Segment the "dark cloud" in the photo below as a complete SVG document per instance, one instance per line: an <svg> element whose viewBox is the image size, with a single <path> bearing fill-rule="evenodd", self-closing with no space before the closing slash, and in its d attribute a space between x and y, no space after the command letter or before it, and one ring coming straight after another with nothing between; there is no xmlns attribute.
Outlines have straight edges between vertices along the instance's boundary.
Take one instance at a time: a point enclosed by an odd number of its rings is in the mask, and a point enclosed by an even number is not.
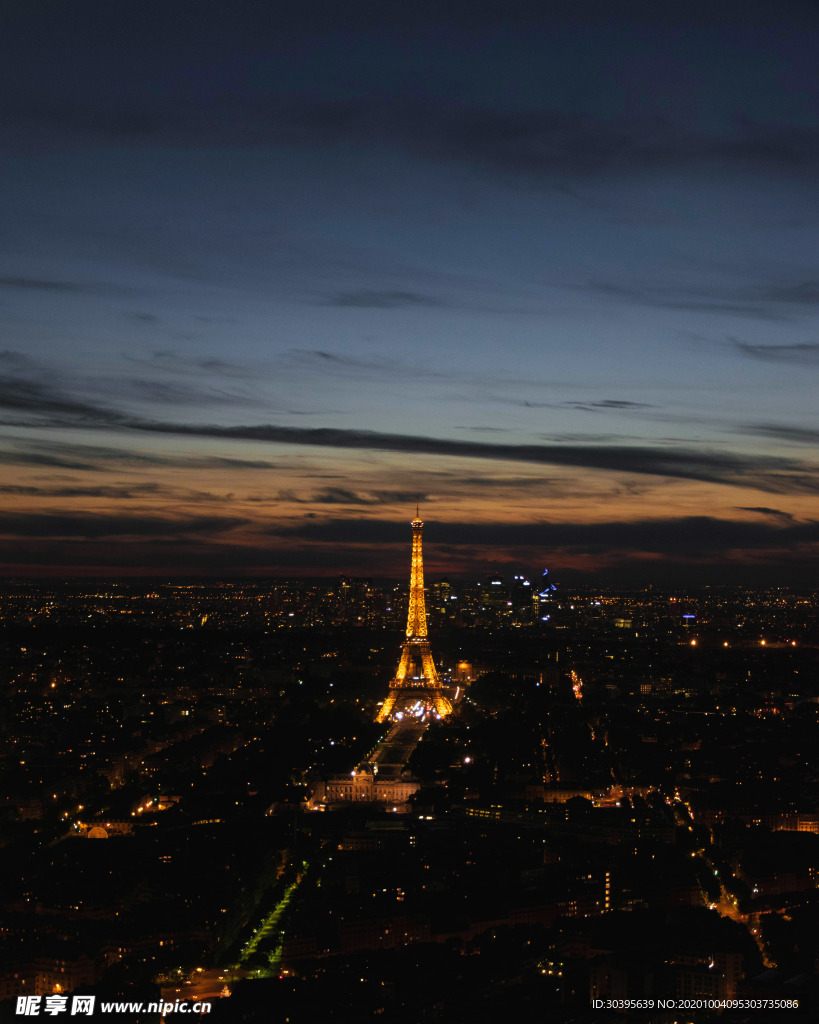
<svg viewBox="0 0 819 1024"><path fill-rule="evenodd" d="M568 409L593 412L604 411L632 411L650 409L657 409L656 405L626 400L609 399L582 401L582 400L551 402L532 401L528 399L504 398L493 395L493 401L525 408L540 409ZM493 429L491 428L467 428L471 429Z"/></svg>
<svg viewBox="0 0 819 1024"><path fill-rule="evenodd" d="M748 285L741 287L716 287L712 284L693 285L643 284L627 284L597 281L589 282L583 289L606 298L611 298L638 305L677 311L705 312L780 322L803 317L819 304L819 282L807 280L789 284ZM747 344L731 338L730 342L739 352L752 358L788 361L815 360L815 355L811 355L812 344L787 346Z"/></svg>
<svg viewBox="0 0 819 1024"><path fill-rule="evenodd" d="M346 375L352 375L359 379L364 377L381 379L386 378L408 377L450 380L452 375L428 368L403 365L394 360L382 359L363 359L319 349L290 349L287 356L298 365Z"/></svg>
<svg viewBox="0 0 819 1024"><path fill-rule="evenodd" d="M269 406L269 403L246 393L238 394L234 391L229 391L221 387L193 385L189 383L170 383L166 380L160 381L148 378L134 378L124 377L113 381L102 381L102 387L107 386L108 391L125 400L144 401L166 405L216 405Z"/></svg>
<svg viewBox="0 0 819 1024"><path fill-rule="evenodd" d="M14 277L0 277L0 288L13 288L26 290L43 291L68 292L81 290L81 286L73 282Z"/></svg>
<svg viewBox="0 0 819 1024"><path fill-rule="evenodd" d="M449 490L454 487L483 490L490 489L544 487L554 484L565 485L565 480L550 477L540 474L536 476L513 476L506 477L487 474L472 476L456 474L428 474L436 481L440 481L440 488Z"/></svg>
<svg viewBox="0 0 819 1024"><path fill-rule="evenodd" d="M764 507L750 507L738 506L738 510L754 512L764 516L770 517L783 523L790 523L794 522L794 516L790 513L781 510Z"/></svg>
<svg viewBox="0 0 819 1024"><path fill-rule="evenodd" d="M166 490L156 483L135 483L118 486L80 486L42 486L0 485L0 493L18 496L26 496L42 498L65 497L75 498L80 497L100 498L117 500L159 495Z"/></svg>
<svg viewBox="0 0 819 1024"><path fill-rule="evenodd" d="M112 108L85 96L82 105L56 99L4 104L5 124L54 135L76 133L116 142L198 147L215 145L252 146L276 144L365 146L386 144L429 160L452 161L497 173L533 179L557 176L592 177L598 175L704 169L715 170L815 172L819 167L819 131L812 125L765 124L736 119L718 131L705 132L666 120L625 116L603 118L557 108L507 109L447 98L442 100L396 94L318 98L289 95L238 96L223 92L205 104L180 96L163 96L161 102L148 94Z"/></svg>
<svg viewBox="0 0 819 1024"><path fill-rule="evenodd" d="M4 362L11 367L11 372L0 374L0 407L15 413L34 416L39 420L51 420L58 424L64 424L67 418L79 425L84 424L91 425L124 423L127 419L123 414L101 404L71 397L67 391L59 386L33 376L25 360L16 353L4 353Z"/></svg>
<svg viewBox="0 0 819 1024"><path fill-rule="evenodd" d="M670 556L720 554L735 550L765 550L819 544L819 522L780 524L743 520L726 520L702 516L622 522L608 522L585 524L566 522L530 524L496 523L482 524L426 521L425 544L481 545L490 548L540 548L545 554L556 551L601 555L617 552L650 553ZM291 527L270 529L279 536L328 543L407 545L407 523L385 520L336 519L325 521L310 521Z"/></svg>
<svg viewBox="0 0 819 1024"><path fill-rule="evenodd" d="M247 534L224 544L218 537L245 521L224 517L196 517L188 520L149 516L38 515L1 517L0 530L13 539L0 542L0 559L10 571L49 572L123 569L135 573L180 572L197 574L355 571L383 575L405 574L409 519L393 520L352 518L322 521L309 514L298 524L269 526L265 538ZM784 571L793 584L800 571L806 580L819 565L819 521L796 522L776 509L748 508L765 516L762 522L695 517L581 524L575 522L503 523L438 522L427 517L425 535L428 565L448 562L447 572L473 573L479 564L538 565L545 559L552 568L584 558L590 571L644 572L656 578L690 579L694 569L707 575L718 569L721 579L754 580L753 573L763 567L770 578Z"/></svg>
<svg viewBox="0 0 819 1024"><path fill-rule="evenodd" d="M795 460L771 456L746 456L680 448L658 449L645 446L597 445L507 445L488 442L464 441L330 428L298 428L269 425L229 427L216 427L150 423L143 421L133 429L170 434L250 440L283 444L292 444L450 456L555 465L689 479L730 485L755 487L773 493L802 492L819 493L819 480L813 467Z"/></svg>
<svg viewBox="0 0 819 1024"><path fill-rule="evenodd" d="M555 110L493 111L444 105L435 111L428 109L408 110L395 127L402 127L418 148L431 155L454 158L504 172L527 176L566 174L577 176L667 170L693 170L697 168L815 170L819 167L819 132L812 127L776 126L749 123L737 124L719 134L702 134L666 121L613 120L603 121Z"/></svg>
<svg viewBox="0 0 819 1024"><path fill-rule="evenodd" d="M384 309L439 306L441 302L436 298L418 293L406 291L361 291L339 293L329 299L326 304L331 306L342 307Z"/></svg>
<svg viewBox="0 0 819 1024"><path fill-rule="evenodd" d="M175 537L179 535L226 532L244 524L246 520L233 517L195 517L184 519L156 516L119 516L115 515L26 513L22 514L0 513L0 533L9 536L36 537L76 537L91 538L136 536Z"/></svg>
<svg viewBox="0 0 819 1024"><path fill-rule="evenodd" d="M603 444L543 444L513 445L482 441L444 439L349 429L289 427L270 424L227 426L162 422L128 415L108 407L75 399L57 387L17 373L0 377L0 406L32 416L32 425L96 427L134 433L264 442L279 445L299 445L448 456L592 469L685 479L755 488L772 493L804 492L819 493L819 479L813 466L788 458L772 456L745 456L684 447L655 448L643 445ZM178 459L109 450L108 458L158 464L181 464ZM351 367L355 361L317 350L302 354L325 362ZM268 462L216 458L216 463L272 468ZM777 436L774 428L756 427L756 432ZM76 448L69 448L61 457L76 458ZM190 464L203 465L208 460L194 459Z"/></svg>
<svg viewBox="0 0 819 1024"><path fill-rule="evenodd" d="M132 311L125 314L126 318L138 323L160 323L160 318L156 315L151 313L138 311Z"/></svg>
<svg viewBox="0 0 819 1024"><path fill-rule="evenodd" d="M11 543L0 538L0 564L7 570L60 574L81 572L89 575L122 570L139 575L183 573L187 575L232 574L274 574L283 570L300 573L317 569L325 573L350 572L350 552L345 547L291 543L285 546L224 544L214 541L189 540L180 536L167 541L133 538L120 542L70 538L53 541L46 539L15 539ZM393 563L385 562L383 551L358 548L355 553L356 571L371 573L400 571L405 561L404 551Z"/></svg>
<svg viewBox="0 0 819 1024"><path fill-rule="evenodd" d="M754 488L771 493L819 493L819 477L812 466L793 459L773 456L746 456L683 448L657 449L645 446L575 444L509 445L489 442L467 441L329 428L300 428L269 425L226 427L152 422L122 417L115 424L132 432L233 440L247 440L282 445L298 445L458 457L590 469L691 480ZM175 458L110 449L106 455L96 454L112 462L183 466L247 468L276 468L274 463L264 460L235 459L227 457ZM65 466L69 468L98 468L91 463L81 464L69 455L59 456L33 453L25 457L18 453L0 453L0 460Z"/></svg>
<svg viewBox="0 0 819 1024"><path fill-rule="evenodd" d="M803 428L780 424L749 424L744 429L745 433L772 438L778 440L800 444L815 446L819 443L819 429Z"/></svg>
<svg viewBox="0 0 819 1024"><path fill-rule="evenodd" d="M124 375L110 378L89 374L81 382L70 374L53 366L40 365L17 352L0 353L0 397L0 407L22 419L6 421L19 426L128 426L133 421L128 414L113 407L112 402L129 403L148 402L172 407L187 406L221 406L240 405L244 408L270 405L244 387L241 392L198 382L159 380L148 377ZM202 361L199 366L221 376L222 369L220 362ZM104 402L75 396L87 390L106 395ZM301 411L280 409L280 412L295 415L308 414Z"/></svg>
<svg viewBox="0 0 819 1024"><path fill-rule="evenodd" d="M0 366L9 368L10 371L21 372L26 370L31 371L35 370L40 365L29 356L21 352L14 350L7 349L0 351Z"/></svg>
<svg viewBox="0 0 819 1024"><path fill-rule="evenodd" d="M187 576L250 576L355 574L406 579L407 542L393 545L299 543L294 537L286 544L233 545L176 538L162 543L132 537L126 541L67 539L56 541L23 538L5 541L0 537L0 565L7 574L49 576L80 575ZM712 555L698 551L696 557L656 556L641 560L633 551L610 552L601 560L590 559L586 570L572 566L572 556L544 546L501 549L461 543L442 545L428 543L427 569L435 561L448 576L473 575L481 565L508 566L510 572L538 565L546 555L557 583L589 578L622 587L625 580L640 585L650 581L666 585L684 583L700 585L718 579L725 584L757 586L762 578L774 585L813 587L819 571L819 558L802 549L792 552L780 549L757 552L730 562L718 550Z"/></svg>
<svg viewBox="0 0 819 1024"><path fill-rule="evenodd" d="M356 370L367 369L373 369L382 370L390 367L384 361L364 360L342 354L329 352L318 349L291 349L289 355L300 362L313 362L326 365L340 366Z"/></svg>
<svg viewBox="0 0 819 1024"><path fill-rule="evenodd" d="M769 288L767 292L767 297L772 300L786 303L803 304L813 306L819 305L819 281L813 280L806 280L793 285L777 286Z"/></svg>
<svg viewBox="0 0 819 1024"><path fill-rule="evenodd" d="M624 410L624 411L640 409L653 409L658 407L648 403L636 402L624 400L620 400L604 399L604 400L584 402L583 401L565 402L560 403L560 407L565 407L588 411Z"/></svg>
<svg viewBox="0 0 819 1024"><path fill-rule="evenodd" d="M476 425L468 426L459 425L454 429L476 433L504 434L512 432L512 428L505 427L485 426ZM538 407L552 407L544 404Z"/></svg>
<svg viewBox="0 0 819 1024"><path fill-rule="evenodd" d="M123 353L123 358L129 362L145 367L149 367L151 371L161 371L188 377L192 374L214 374L224 378L258 379L259 368L215 358L193 358L169 351L155 351L148 356L136 355L130 352Z"/></svg>
<svg viewBox="0 0 819 1024"><path fill-rule="evenodd" d="M158 467L227 470L281 470L291 468L289 464L262 459L245 459L236 457L211 455L163 455L124 447L79 445L47 441L28 441L15 449L0 450L0 464L21 465L34 465L75 470L88 470L98 472L109 472L119 467Z"/></svg>
<svg viewBox="0 0 819 1024"><path fill-rule="evenodd" d="M187 459L167 457L162 464L181 467L239 470L263 469L270 470L284 470L290 467L281 463L275 463L268 460L256 459L245 459L223 456L204 456L200 458L192 457Z"/></svg>
<svg viewBox="0 0 819 1024"><path fill-rule="evenodd" d="M636 305L678 311L706 312L732 316L746 317L774 322L783 322L791 318L789 312L773 300L767 300L756 291L750 293L727 289L719 290L704 286L700 287L632 286L601 282L590 282L584 289L605 298L610 298Z"/></svg>
<svg viewBox="0 0 819 1024"><path fill-rule="evenodd" d="M0 464L27 466L39 466L80 471L95 471L100 468L96 463L89 461L83 461L82 458L69 455L51 454L47 452L29 449L13 450L0 450Z"/></svg>
<svg viewBox="0 0 819 1024"><path fill-rule="evenodd" d="M819 343L811 342L792 344L754 344L732 339L731 343L737 352L749 358L761 361L803 365L819 365Z"/></svg>
<svg viewBox="0 0 819 1024"><path fill-rule="evenodd" d="M429 503L432 499L426 494L414 492L390 490L354 491L339 487L329 487L306 498L297 497L290 492L287 493L286 500L307 504L350 505L372 506L401 504L412 505L419 501Z"/></svg>

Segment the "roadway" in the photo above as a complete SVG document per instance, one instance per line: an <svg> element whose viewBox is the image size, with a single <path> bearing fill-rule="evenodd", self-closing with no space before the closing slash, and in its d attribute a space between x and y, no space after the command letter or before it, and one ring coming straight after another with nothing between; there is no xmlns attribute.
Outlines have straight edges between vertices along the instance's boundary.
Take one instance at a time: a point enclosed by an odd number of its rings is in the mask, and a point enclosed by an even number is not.
<svg viewBox="0 0 819 1024"><path fill-rule="evenodd" d="M377 766L377 773L379 777L392 777L400 775L427 727L427 723L420 724L414 720L395 723L388 734L378 745L369 763Z"/></svg>

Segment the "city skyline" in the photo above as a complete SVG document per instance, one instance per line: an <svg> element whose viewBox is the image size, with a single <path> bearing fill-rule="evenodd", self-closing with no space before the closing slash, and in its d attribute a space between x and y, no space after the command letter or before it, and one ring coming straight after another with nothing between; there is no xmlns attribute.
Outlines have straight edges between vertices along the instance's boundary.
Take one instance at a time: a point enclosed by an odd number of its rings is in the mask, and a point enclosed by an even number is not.
<svg viewBox="0 0 819 1024"><path fill-rule="evenodd" d="M816 126L816 8L800 3L691 4L679 11L623 0L615 4L414 5L412 10L315 2L274 11L253 3L108 5L84 0L67 9L43 2L1 12L5 230L0 243L1 562L5 576L405 575L406 526L420 501L429 575L549 570L582 579L812 586L819 570L815 401L819 136Z"/></svg>
<svg viewBox="0 0 819 1024"><path fill-rule="evenodd" d="M336 1020L380 1020L389 1010L408 1019L503 1019L514 998L519 1021L596 1021L597 997L765 999L806 1013L816 986L819 801L814 763L819 594L718 586L688 592L566 589L536 611L526 586L431 585L425 600L438 679L454 707L441 721L411 701L389 721L372 721L386 694L398 693L396 662L420 638L420 572L414 572L416 591L349 580L126 583L9 581L0 608L4 650L3 717L10 755L3 760L3 902L9 923L1 942L0 1003L7 1014L81 998L124 1007L132 1021L152 1020L157 1002L210 1000L213 1019L315 1019L337 1006ZM724 1016L748 1024L759 1010L739 1006ZM493 1013L463 1013L465 998L498 1008ZM413 561L420 570L420 530L413 529Z"/></svg>

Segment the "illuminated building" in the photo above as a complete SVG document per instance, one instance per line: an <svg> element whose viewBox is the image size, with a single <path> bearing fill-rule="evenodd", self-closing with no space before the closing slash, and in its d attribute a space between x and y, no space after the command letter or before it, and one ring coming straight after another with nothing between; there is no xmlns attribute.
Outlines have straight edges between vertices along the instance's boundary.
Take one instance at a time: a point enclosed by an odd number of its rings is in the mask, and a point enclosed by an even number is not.
<svg viewBox="0 0 819 1024"><path fill-rule="evenodd" d="M407 800L421 787L419 781L406 775L378 778L371 765L363 765L347 775L342 774L331 776L327 780L316 782L307 805L309 809L322 804L329 805L352 802L365 803L378 803L401 806L401 810L407 809Z"/></svg>
<svg viewBox="0 0 819 1024"><path fill-rule="evenodd" d="M417 515L411 524L413 534L410 591L406 638L396 674L390 683L388 694L376 718L379 723L391 718L399 719L408 716L424 717L431 712L441 718L452 712L452 705L444 693L433 660L428 639L424 592L422 541L423 523Z"/></svg>
<svg viewBox="0 0 819 1024"><path fill-rule="evenodd" d="M453 682L460 684L466 684L474 682L477 674L472 663L466 660L462 660L457 663L452 676Z"/></svg>
<svg viewBox="0 0 819 1024"><path fill-rule="evenodd" d="M485 609L490 610L496 617L505 616L509 613L511 604L503 576L497 574L487 578L483 590L482 603Z"/></svg>
<svg viewBox="0 0 819 1024"><path fill-rule="evenodd" d="M516 618L531 619L533 607L533 589L529 580L520 575L515 575L510 588L510 598Z"/></svg>
<svg viewBox="0 0 819 1024"><path fill-rule="evenodd" d="M536 613L542 621L547 621L551 618L552 610L552 605L556 595L557 587L547 579L549 571L546 567L543 572L541 583L544 589L537 593L537 598Z"/></svg>

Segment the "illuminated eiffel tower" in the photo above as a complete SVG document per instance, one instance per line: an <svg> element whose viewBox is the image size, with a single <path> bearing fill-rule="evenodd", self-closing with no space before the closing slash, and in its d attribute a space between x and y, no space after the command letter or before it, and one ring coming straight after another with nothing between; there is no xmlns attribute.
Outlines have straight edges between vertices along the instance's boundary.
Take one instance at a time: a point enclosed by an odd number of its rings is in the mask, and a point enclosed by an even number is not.
<svg viewBox="0 0 819 1024"><path fill-rule="evenodd" d="M388 694L375 720L382 723L393 715L416 714L420 717L427 713L432 713L442 718L452 712L451 702L444 693L433 661L428 638L425 606L422 545L423 523L416 512L416 517L411 524L413 535L409 604L406 637L397 671L390 684Z"/></svg>

